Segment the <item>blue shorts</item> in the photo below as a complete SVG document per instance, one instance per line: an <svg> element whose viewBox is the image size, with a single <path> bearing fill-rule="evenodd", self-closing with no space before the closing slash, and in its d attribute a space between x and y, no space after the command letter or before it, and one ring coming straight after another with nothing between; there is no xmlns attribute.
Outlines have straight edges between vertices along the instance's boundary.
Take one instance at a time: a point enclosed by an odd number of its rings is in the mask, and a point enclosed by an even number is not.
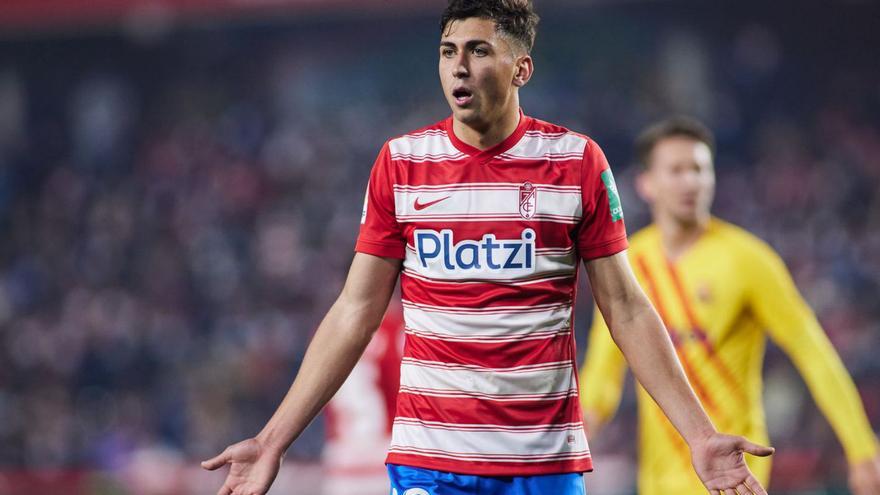
<svg viewBox="0 0 880 495"><path fill-rule="evenodd" d="M391 495L548 495L586 495L582 473L578 473L526 476L512 476L492 477L458 474L389 464L387 467L391 484Z"/></svg>

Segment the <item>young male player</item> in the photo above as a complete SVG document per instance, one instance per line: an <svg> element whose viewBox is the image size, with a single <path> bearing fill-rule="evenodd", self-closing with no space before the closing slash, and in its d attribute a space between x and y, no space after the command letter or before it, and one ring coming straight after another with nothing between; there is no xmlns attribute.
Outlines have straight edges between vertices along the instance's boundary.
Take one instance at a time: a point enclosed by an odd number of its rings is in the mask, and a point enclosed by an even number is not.
<svg viewBox="0 0 880 495"><path fill-rule="evenodd" d="M715 425L719 428L766 442L767 436L761 399L761 371L767 334L791 357L841 441L851 466L851 487L856 495L880 495L880 460L876 441L853 383L811 311L802 300L779 256L767 245L744 230L710 215L715 186L712 135L702 124L688 118L674 118L649 127L637 141L637 154L644 168L636 183L640 194L650 205L654 223L632 236L628 254L637 275L665 323L688 377ZM700 479L688 468L689 456L684 442L642 388L638 394L640 433L639 494L701 493ZM619 403L626 365L608 333L602 316L596 313L581 378L583 407L591 434L612 417ZM751 458L748 465L765 487L770 473L770 459Z"/></svg>
<svg viewBox="0 0 880 495"><path fill-rule="evenodd" d="M212 470L229 463L231 469L219 494L264 494L277 473L284 452L339 387L369 341L385 309L399 275L407 334L391 446L387 460L393 495L500 494L584 494L582 473L592 468L579 408L572 326L572 308L579 260L584 260L598 304L637 375L690 446L694 467L712 493L766 494L745 465L742 452L768 456L772 449L716 432L688 384L662 323L632 274L624 252L627 245L621 209L611 173L601 149L587 137L522 114L518 94L533 74L531 51L537 18L528 0L452 0L442 14L438 72L452 117L385 143L371 173L355 257L344 288L317 331L291 389L264 429L255 437L231 446L203 466Z"/></svg>

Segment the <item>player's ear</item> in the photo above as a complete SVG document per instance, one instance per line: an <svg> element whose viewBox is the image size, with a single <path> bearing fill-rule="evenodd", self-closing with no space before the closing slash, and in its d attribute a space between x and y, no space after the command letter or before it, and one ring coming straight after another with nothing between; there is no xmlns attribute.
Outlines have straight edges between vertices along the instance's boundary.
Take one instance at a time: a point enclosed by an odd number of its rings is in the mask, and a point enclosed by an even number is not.
<svg viewBox="0 0 880 495"><path fill-rule="evenodd" d="M655 193L652 181L650 175L650 170L646 168L643 168L636 177L635 182L635 189L640 198L647 203L652 203L655 197Z"/></svg>
<svg viewBox="0 0 880 495"><path fill-rule="evenodd" d="M533 59L527 54L517 58L516 63L516 69L512 83L517 87L521 87L525 86L532 76L534 69Z"/></svg>

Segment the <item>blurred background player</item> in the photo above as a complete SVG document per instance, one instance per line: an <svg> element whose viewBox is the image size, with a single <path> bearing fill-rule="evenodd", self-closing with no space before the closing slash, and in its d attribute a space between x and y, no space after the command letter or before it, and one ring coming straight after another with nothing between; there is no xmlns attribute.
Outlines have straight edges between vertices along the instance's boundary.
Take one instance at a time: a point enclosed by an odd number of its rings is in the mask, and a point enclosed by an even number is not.
<svg viewBox="0 0 880 495"><path fill-rule="evenodd" d="M383 320L370 343L345 382L324 410L326 438L322 455L323 476L322 481L322 495L346 495L356 493L360 495L388 495L388 482L385 464L385 454L391 439L391 430L395 413L395 405L400 379L400 362L402 357L404 324L401 304L393 298Z"/></svg>
<svg viewBox="0 0 880 495"><path fill-rule="evenodd" d="M638 278L663 319L687 374L716 427L768 443L762 400L762 368L767 335L787 353L804 378L812 394L842 443L850 468L850 486L856 495L880 494L880 460L877 442L852 381L810 308L800 296L781 258L765 243L743 229L710 215L715 190L714 137L704 125L690 118L680 117L662 121L645 129L636 142L636 154L644 168L635 183L639 194L649 205L654 223L632 235L628 254ZM641 386L638 391L640 433L639 460L639 492L643 495L702 493L702 485L690 468L688 448ZM612 418L621 399L626 365L600 314L596 311L581 377L583 409L589 432L594 435ZM747 459L758 479L766 486L770 473L770 458Z"/></svg>

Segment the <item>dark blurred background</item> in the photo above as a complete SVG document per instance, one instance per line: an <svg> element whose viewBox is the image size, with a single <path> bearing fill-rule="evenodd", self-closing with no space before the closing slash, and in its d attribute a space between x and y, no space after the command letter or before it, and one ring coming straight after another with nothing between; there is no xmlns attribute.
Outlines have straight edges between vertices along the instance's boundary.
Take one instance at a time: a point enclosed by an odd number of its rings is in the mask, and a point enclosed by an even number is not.
<svg viewBox="0 0 880 495"><path fill-rule="evenodd" d="M438 17L445 1L265 1L5 0L0 12L0 493L213 494L221 477L198 472L196 462L233 441L255 434L277 406L296 371L310 335L338 292L350 262L367 178L375 156L387 138L442 119L449 113L437 80ZM645 124L673 113L690 113L708 122L719 137L717 214L756 233L779 250L855 379L875 428L880 425L880 6L874 1L703 2L699 1L536 1L542 19L535 51L536 74L521 96L526 113L587 133L602 145L618 175L630 232L646 224L646 210L632 191L632 138ZM765 399L775 456L773 494L846 493L846 464L839 444L787 358L771 346L765 377ZM634 398L629 394L616 421L593 446L599 470L587 480L595 495L633 493L635 446ZM321 476L322 420L318 420L292 448L275 493L312 493ZM589 290L583 290L579 311L581 342L590 317Z"/></svg>

